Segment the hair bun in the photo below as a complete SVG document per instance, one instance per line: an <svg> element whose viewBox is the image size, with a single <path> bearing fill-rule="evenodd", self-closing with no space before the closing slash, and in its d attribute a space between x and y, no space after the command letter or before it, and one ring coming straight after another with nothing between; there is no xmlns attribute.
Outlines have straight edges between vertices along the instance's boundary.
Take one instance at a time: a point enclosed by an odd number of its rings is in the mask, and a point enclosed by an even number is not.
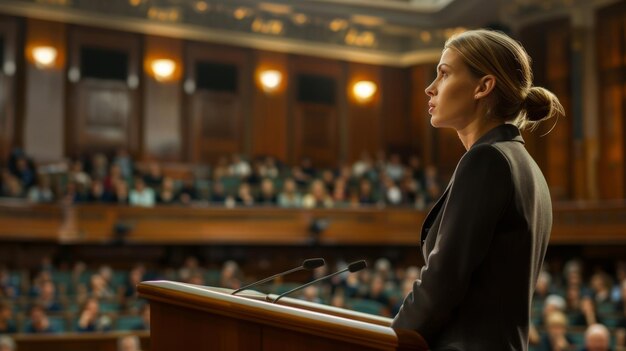
<svg viewBox="0 0 626 351"><path fill-rule="evenodd" d="M541 87L531 87L523 104L522 108L526 113L526 119L530 121L536 122L553 117L557 115L564 115L564 110L557 97L548 90Z"/></svg>

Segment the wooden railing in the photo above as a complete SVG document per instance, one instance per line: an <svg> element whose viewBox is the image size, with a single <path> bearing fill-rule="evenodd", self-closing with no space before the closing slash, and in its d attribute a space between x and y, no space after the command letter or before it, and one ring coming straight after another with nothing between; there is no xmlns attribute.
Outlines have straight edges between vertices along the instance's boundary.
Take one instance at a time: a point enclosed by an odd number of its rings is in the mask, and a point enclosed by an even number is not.
<svg viewBox="0 0 626 351"><path fill-rule="evenodd" d="M32 205L16 202L0 202L0 241L43 241L65 243L108 243L115 240L122 240L130 244L251 244L294 245L307 244L314 240L323 245L343 244L350 245L419 245L419 229L426 213L412 209L353 209L305 210L270 208L170 207L143 208L108 205L83 205L77 206L45 205ZM554 205L554 221L551 244L626 244L626 202L598 204L580 203L563 203Z"/></svg>
<svg viewBox="0 0 626 351"><path fill-rule="evenodd" d="M16 343L16 349L20 351L38 351L42 350L51 351L81 351L85 350L114 351L118 350L118 339L130 333L126 332L109 332L107 333L72 333L50 334L40 334L36 335L30 334L14 334L12 336ZM138 336L140 340L142 350L150 350L150 336L149 332L133 332Z"/></svg>

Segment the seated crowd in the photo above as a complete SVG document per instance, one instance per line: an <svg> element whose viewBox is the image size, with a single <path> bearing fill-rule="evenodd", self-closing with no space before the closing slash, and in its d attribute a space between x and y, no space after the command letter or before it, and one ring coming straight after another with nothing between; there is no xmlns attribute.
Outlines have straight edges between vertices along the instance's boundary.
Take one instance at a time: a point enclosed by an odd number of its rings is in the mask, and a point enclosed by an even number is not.
<svg viewBox="0 0 626 351"><path fill-rule="evenodd" d="M436 169L432 166L422 167L419 156L410 156L406 165L398 154L387 155L380 151L374 160L366 152L353 165L343 164L333 168L316 168L309 157L302 159L299 165L288 166L271 157L256 157L250 162L235 154L231 158L223 157L214 165L183 166L173 170L166 169L158 162L136 163L125 150L119 150L112 158L98 152L87 158L37 166L21 149L14 149L5 167L0 167L0 197L23 198L35 203L49 203L61 201L68 203L106 203L138 206L206 204L231 207L242 206L277 206L285 208L326 208L376 206L407 206L423 209L440 196L441 188Z"/></svg>
<svg viewBox="0 0 626 351"><path fill-rule="evenodd" d="M84 263L76 262L69 268L54 267L47 258L36 272L28 272L0 269L0 334L29 333L95 332L141 330L150 330L150 306L137 297L136 284L143 280L162 279L236 289L261 277L246 275L235 261L227 261L219 268L208 268L193 257L188 257L180 267L165 267L155 270L149 270L139 263L128 270L114 270L106 265L91 271ZM613 274L599 269L589 272L588 280L584 270L590 268L575 260L570 260L562 271L555 262L546 261L546 269L539 279L532 306L530 340L532 350L585 350L590 351L613 350L626 350L626 261L616 262ZM387 259L378 259L372 267L355 274L342 274L322 283L308 287L293 296L305 300L390 317L397 313L403 298L411 289L420 272L418 267L393 267ZM268 293L282 293L302 283L277 280L254 289ZM346 267L346 262L338 261L333 268L321 267L312 273L310 279L326 275L328 271Z"/></svg>

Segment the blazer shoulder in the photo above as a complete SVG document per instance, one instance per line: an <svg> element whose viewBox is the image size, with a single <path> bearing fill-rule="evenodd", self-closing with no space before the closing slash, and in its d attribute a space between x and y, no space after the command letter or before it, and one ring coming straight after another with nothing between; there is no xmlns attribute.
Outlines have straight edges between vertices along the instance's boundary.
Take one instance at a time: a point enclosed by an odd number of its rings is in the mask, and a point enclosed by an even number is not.
<svg viewBox="0 0 626 351"><path fill-rule="evenodd" d="M507 169L510 173L511 166L508 158L502 150L493 144L481 144L469 149L461 159L459 163L459 170L461 170L469 167L471 169L477 167L500 168Z"/></svg>

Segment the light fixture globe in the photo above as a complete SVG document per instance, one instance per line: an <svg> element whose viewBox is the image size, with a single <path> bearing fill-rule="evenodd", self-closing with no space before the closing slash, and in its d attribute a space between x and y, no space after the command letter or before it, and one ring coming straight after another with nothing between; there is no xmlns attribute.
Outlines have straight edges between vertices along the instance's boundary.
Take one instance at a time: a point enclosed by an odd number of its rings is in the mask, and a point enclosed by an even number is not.
<svg viewBox="0 0 626 351"><path fill-rule="evenodd" d="M153 61L151 65L154 76L157 81L166 81L172 78L174 72L176 67L176 65L174 61L170 59L158 59Z"/></svg>
<svg viewBox="0 0 626 351"><path fill-rule="evenodd" d="M264 91L270 93L276 91L280 85L282 78L282 72L275 70L267 70L260 72L259 77L262 87Z"/></svg>
<svg viewBox="0 0 626 351"><path fill-rule="evenodd" d="M41 69L53 67L57 56L57 52L56 48L49 46L37 46L32 49L32 53L34 61L36 67Z"/></svg>
<svg viewBox="0 0 626 351"><path fill-rule="evenodd" d="M370 81L360 81L355 83L353 87L353 93L356 99L360 102L366 102L370 100L377 91L377 86L374 82Z"/></svg>

